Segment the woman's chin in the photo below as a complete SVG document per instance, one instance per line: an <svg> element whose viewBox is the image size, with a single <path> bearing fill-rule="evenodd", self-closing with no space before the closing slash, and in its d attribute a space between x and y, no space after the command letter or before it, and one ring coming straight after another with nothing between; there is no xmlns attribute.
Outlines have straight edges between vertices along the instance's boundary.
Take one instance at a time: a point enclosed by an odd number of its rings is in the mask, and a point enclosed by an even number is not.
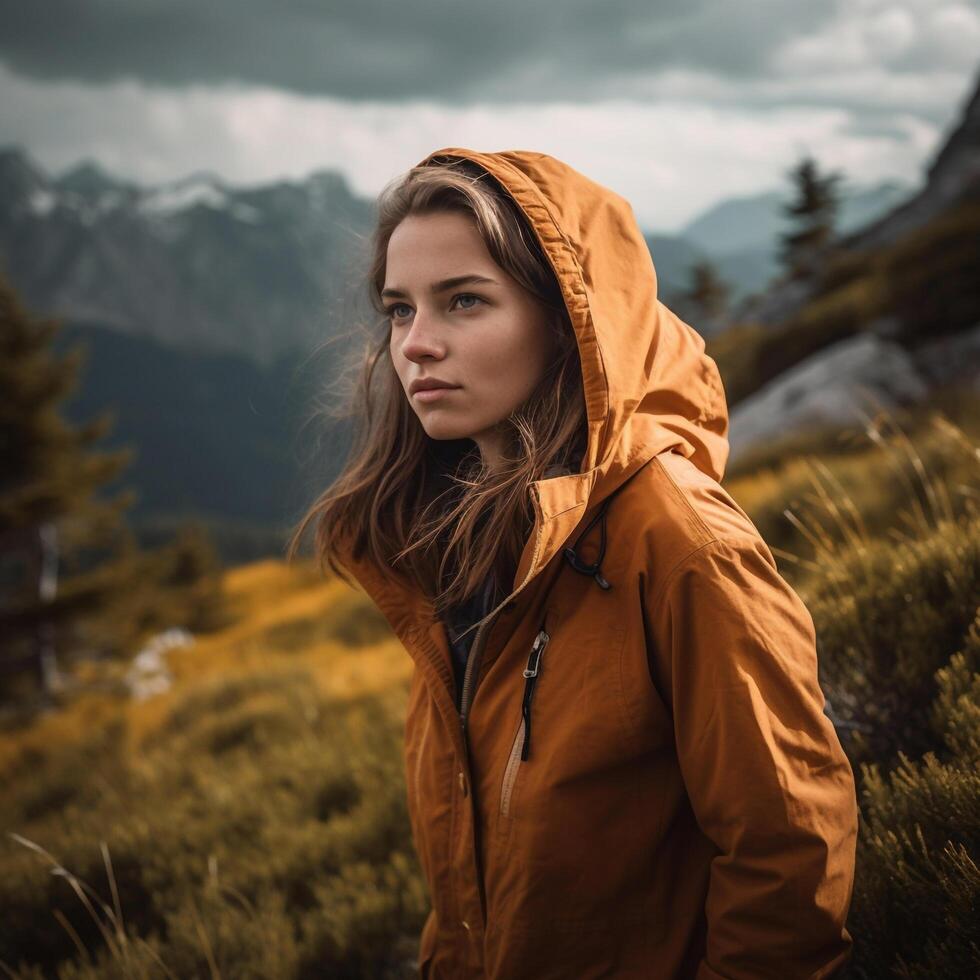
<svg viewBox="0 0 980 980"><path fill-rule="evenodd" d="M457 440L471 438L472 428L455 423L450 420L441 420L430 417L424 420L423 429L430 438L441 441Z"/></svg>

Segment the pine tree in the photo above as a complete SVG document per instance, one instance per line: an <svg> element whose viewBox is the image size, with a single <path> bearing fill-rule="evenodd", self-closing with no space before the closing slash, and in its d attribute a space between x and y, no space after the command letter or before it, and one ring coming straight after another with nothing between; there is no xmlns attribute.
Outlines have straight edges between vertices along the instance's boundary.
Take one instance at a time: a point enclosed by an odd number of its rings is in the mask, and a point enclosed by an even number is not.
<svg viewBox="0 0 980 980"><path fill-rule="evenodd" d="M699 318L704 321L703 326L713 330L717 328L728 307L730 287L719 275L713 263L704 258L691 266L689 272L689 283L683 300L693 305Z"/></svg>
<svg viewBox="0 0 980 980"><path fill-rule="evenodd" d="M780 236L780 260L791 278L802 278L813 274L824 251L833 242L839 201L838 183L844 178L840 172L822 174L814 157L807 155L788 174L794 186L795 198L781 209L796 227Z"/></svg>
<svg viewBox="0 0 980 980"><path fill-rule="evenodd" d="M59 407L75 388L86 352L76 347L61 357L51 347L62 323L29 315L8 283L0 276L0 457L0 678L0 699L25 704L39 691L46 702L65 685L61 668L82 655L115 656L130 651L144 632L181 608L178 594L164 582L174 569L175 555L141 553L123 515L135 498L131 490L104 500L98 493L128 465L132 450L98 451L92 446L112 428L110 412L82 425L72 425L60 414Z"/></svg>

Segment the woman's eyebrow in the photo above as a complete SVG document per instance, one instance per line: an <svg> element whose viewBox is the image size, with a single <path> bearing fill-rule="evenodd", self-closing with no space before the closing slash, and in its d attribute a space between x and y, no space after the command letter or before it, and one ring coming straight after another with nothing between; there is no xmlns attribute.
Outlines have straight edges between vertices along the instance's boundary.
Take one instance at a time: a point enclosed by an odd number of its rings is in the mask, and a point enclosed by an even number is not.
<svg viewBox="0 0 980 980"><path fill-rule="evenodd" d="M434 295L460 285L469 283L482 284L498 284L496 280L475 274L469 274L446 279L432 284L429 291ZM409 294L397 287L386 287L381 291L381 296L404 297Z"/></svg>

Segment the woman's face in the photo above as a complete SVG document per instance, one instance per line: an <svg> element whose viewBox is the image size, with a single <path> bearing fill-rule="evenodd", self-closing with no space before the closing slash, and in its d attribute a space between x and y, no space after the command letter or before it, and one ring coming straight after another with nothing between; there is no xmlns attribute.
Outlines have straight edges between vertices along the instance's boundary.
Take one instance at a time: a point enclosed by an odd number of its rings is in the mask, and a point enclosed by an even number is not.
<svg viewBox="0 0 980 980"><path fill-rule="evenodd" d="M476 442L487 465L497 467L502 444L498 424L530 397L556 355L558 349L543 306L491 258L472 218L454 211L405 217L393 231L387 249L386 278L382 294L391 322L390 355L410 404L430 438L441 440L469 438ZM432 397L411 392L412 382L433 377L455 386Z"/></svg>

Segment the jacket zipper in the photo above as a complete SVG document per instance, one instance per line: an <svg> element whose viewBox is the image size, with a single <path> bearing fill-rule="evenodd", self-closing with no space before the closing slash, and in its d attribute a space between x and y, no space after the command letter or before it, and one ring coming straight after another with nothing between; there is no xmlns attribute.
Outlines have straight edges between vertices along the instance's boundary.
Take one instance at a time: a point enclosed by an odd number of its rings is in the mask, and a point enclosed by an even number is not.
<svg viewBox="0 0 980 980"><path fill-rule="evenodd" d="M525 688L522 706L522 715L524 726L524 736L521 754L521 760L526 761L529 753L531 724L531 703L535 686L539 672L541 659L551 636L542 628L537 635L531 649L527 666L523 672L525 680Z"/></svg>
<svg viewBox="0 0 980 980"><path fill-rule="evenodd" d="M506 817L509 813L512 791L520 762L527 760L530 746L531 716L531 705L535 684L540 671L542 657L551 636L542 628L536 636L529 655L527 666L524 670L525 684L521 722L513 743L503 777L500 800L500 814Z"/></svg>
<svg viewBox="0 0 980 980"><path fill-rule="evenodd" d="M519 587L478 630L467 659L460 698L460 722L465 753L468 762L469 750L467 734L467 720L475 689L475 681L483 651L483 640L487 631L491 628L500 614L527 585L538 556L541 538L540 526L543 521L537 491L533 490L532 495L536 516L536 524L537 528L531 562L524 580Z"/></svg>

